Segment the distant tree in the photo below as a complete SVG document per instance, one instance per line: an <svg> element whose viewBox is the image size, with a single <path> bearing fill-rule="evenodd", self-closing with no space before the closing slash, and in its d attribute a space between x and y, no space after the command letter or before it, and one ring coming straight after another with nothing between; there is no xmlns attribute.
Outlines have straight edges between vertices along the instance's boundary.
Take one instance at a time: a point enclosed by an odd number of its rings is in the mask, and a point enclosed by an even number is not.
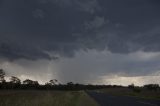
<svg viewBox="0 0 160 106"><path fill-rule="evenodd" d="M29 79L27 79L23 81L23 84L30 85L39 85L38 81L34 81Z"/></svg>
<svg viewBox="0 0 160 106"><path fill-rule="evenodd" d="M132 89L136 87L135 86L133 83L130 85L128 85L128 88Z"/></svg>
<svg viewBox="0 0 160 106"><path fill-rule="evenodd" d="M38 81L33 81L33 83L32 84L36 86L40 85L39 84Z"/></svg>
<svg viewBox="0 0 160 106"><path fill-rule="evenodd" d="M26 89L28 88L29 89L38 89L39 85L38 81L34 81L29 79L27 79L23 81L23 85L24 83L23 88Z"/></svg>
<svg viewBox="0 0 160 106"><path fill-rule="evenodd" d="M75 84L72 82L69 82L66 84L70 86L73 85Z"/></svg>
<svg viewBox="0 0 160 106"><path fill-rule="evenodd" d="M151 90L156 91L160 88L160 86L157 84L148 84L143 86L145 87L143 88L148 88L146 89L153 91Z"/></svg>
<svg viewBox="0 0 160 106"><path fill-rule="evenodd" d="M68 82L67 85L67 89L71 90L75 89L75 84L72 82Z"/></svg>
<svg viewBox="0 0 160 106"><path fill-rule="evenodd" d="M28 79L27 79L23 81L23 84L29 85L27 84L32 84L32 80Z"/></svg>
<svg viewBox="0 0 160 106"><path fill-rule="evenodd" d="M21 84L21 80L17 77L13 76L11 76L10 81L11 83L16 84Z"/></svg>
<svg viewBox="0 0 160 106"><path fill-rule="evenodd" d="M55 88L54 84L55 86L58 82L58 80L54 79L50 80L49 82L45 83L45 88L48 89L53 89L53 86Z"/></svg>
<svg viewBox="0 0 160 106"><path fill-rule="evenodd" d="M51 85L55 85L59 82L58 81L57 79L53 79L49 81L49 84Z"/></svg>
<svg viewBox="0 0 160 106"><path fill-rule="evenodd" d="M3 69L0 69L0 83L6 82L5 81L5 73Z"/></svg>
<svg viewBox="0 0 160 106"><path fill-rule="evenodd" d="M21 82L21 80L17 77L13 76L12 75L10 79L9 86L10 88L15 89L20 88Z"/></svg>

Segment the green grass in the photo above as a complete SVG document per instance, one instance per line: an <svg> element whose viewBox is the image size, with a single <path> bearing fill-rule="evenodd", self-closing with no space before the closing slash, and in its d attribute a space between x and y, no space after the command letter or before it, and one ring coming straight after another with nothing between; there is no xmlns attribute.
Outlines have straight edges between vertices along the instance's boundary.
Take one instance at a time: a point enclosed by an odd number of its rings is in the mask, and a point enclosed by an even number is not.
<svg viewBox="0 0 160 106"><path fill-rule="evenodd" d="M119 96L117 95L122 96L120 95L125 96L131 96L143 98L148 99L159 99L160 101L160 91L151 91L144 89L140 89L140 92L135 92L131 89L125 88L106 88L108 89L103 89L99 91L102 92L113 95L115 95Z"/></svg>
<svg viewBox="0 0 160 106"><path fill-rule="evenodd" d="M160 100L160 91L149 91L143 90L139 93L133 92L133 91L128 93L128 94L125 95L132 96L139 97L147 99L156 99Z"/></svg>
<svg viewBox="0 0 160 106"><path fill-rule="evenodd" d="M84 92L82 91L0 91L0 106L98 106L98 104Z"/></svg>

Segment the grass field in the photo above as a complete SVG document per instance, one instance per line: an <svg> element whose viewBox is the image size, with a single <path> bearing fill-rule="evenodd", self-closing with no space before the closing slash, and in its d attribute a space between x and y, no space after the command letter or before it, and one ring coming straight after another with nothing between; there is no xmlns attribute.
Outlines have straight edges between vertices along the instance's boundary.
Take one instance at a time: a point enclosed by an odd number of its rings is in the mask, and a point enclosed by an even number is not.
<svg viewBox="0 0 160 106"><path fill-rule="evenodd" d="M83 91L0 91L0 106L98 106L98 104Z"/></svg>
<svg viewBox="0 0 160 106"><path fill-rule="evenodd" d="M105 88L107 89L103 89L99 91L102 92L109 94L116 95L131 96L139 97L149 99L159 99L160 101L160 91L151 91L143 89L140 89L140 92L135 92L131 89L127 88Z"/></svg>

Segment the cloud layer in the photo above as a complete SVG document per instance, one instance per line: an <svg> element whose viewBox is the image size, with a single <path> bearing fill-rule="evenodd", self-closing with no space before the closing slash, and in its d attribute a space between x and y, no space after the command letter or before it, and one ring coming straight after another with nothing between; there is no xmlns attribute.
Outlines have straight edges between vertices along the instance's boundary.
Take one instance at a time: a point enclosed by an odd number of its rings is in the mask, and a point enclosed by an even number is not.
<svg viewBox="0 0 160 106"><path fill-rule="evenodd" d="M71 81L81 83L107 84L119 84L126 85L130 83L134 83L140 85L152 82L155 83L160 83L158 80L153 80L160 77L160 67L158 63L160 62L160 54L158 51L157 53L151 52L147 53L142 51L137 52L128 54L114 54L106 50L100 52L95 50L90 50L87 52L82 50L77 52L73 58L64 57L57 60L51 60L53 61L45 60L36 60L38 61L25 60L23 59L12 62L2 61L1 65L7 72L8 76L12 75L16 75L22 79L29 78L38 80L42 83L51 79L55 78L59 80L60 82L65 83ZM128 82L128 79L132 79L130 80Z"/></svg>
<svg viewBox="0 0 160 106"><path fill-rule="evenodd" d="M89 0L87 1L81 0L20 0L12 1L14 0L1 0L1 4L0 13L1 15L0 20L1 24L0 27L1 29L0 34L1 38L0 42L0 51L1 57L12 59L21 58L33 59L46 58L50 59L50 55L45 52L50 52L64 56L73 56L75 51L79 49L95 49L99 50L107 48L114 53L125 53L132 52L140 50L149 51L159 51L159 34L160 24L159 17L160 19L159 10L159 2L155 1L153 2L149 0L133 1L128 2L127 0L120 1L116 0Z"/></svg>
<svg viewBox="0 0 160 106"><path fill-rule="evenodd" d="M109 75L113 74L120 75L127 77L135 76L143 76L153 74L159 71L158 62L159 64L160 38L160 17L159 13L160 7L160 2L157 0L152 1L150 0L121 0L123 1L115 0L13 0L0 0L0 40L0 58L3 68L7 61L10 67L15 68L14 70L25 70L28 72L42 74L44 73L48 64L56 64L54 66L59 68L57 69L51 68L49 73L53 76L52 71L56 70L56 76L61 78L59 80L73 80L78 81L82 80L78 75L84 76L82 82L95 78L102 77L102 75ZM32 68L31 62L38 67L36 64L44 64L44 68L42 67L36 69ZM16 63L23 60L23 64ZM19 75L22 75L26 71L22 71ZM93 74L93 78L87 77ZM66 70L66 74L64 74L64 70ZM50 78L46 76L44 79ZM20 69L16 69L20 67ZM69 77L74 76L76 77Z"/></svg>

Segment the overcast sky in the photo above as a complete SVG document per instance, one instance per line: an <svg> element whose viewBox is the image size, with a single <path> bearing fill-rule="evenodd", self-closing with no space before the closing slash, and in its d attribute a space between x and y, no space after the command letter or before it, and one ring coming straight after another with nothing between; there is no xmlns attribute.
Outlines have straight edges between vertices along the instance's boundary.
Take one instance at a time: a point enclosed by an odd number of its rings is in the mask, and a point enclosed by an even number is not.
<svg viewBox="0 0 160 106"><path fill-rule="evenodd" d="M133 83L140 85L148 83L156 83L160 84L160 60L160 0L0 0L0 68L4 68L8 76L15 75L23 80L29 78L43 83L51 79L58 79L62 84L70 81L77 83L110 84L118 84L127 85Z"/></svg>

